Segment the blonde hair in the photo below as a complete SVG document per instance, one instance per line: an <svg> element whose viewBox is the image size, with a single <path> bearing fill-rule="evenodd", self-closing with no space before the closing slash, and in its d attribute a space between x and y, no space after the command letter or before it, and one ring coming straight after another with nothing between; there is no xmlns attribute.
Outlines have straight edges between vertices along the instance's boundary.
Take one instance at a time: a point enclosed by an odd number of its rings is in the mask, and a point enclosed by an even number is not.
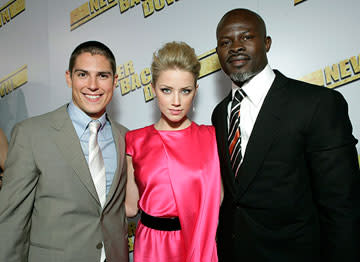
<svg viewBox="0 0 360 262"><path fill-rule="evenodd" d="M176 41L167 43L153 54L153 60L151 66L152 79L152 83L155 85L158 78L161 72L171 69L177 69L192 73L194 77L196 83L199 76L201 66L195 53L194 49L192 48L184 42L174 42Z"/></svg>

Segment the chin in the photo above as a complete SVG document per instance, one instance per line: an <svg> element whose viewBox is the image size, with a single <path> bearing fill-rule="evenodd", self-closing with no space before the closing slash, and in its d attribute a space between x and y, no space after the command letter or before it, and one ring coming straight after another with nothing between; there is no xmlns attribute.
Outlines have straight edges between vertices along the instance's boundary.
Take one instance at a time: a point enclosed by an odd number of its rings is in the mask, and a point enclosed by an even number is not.
<svg viewBox="0 0 360 262"><path fill-rule="evenodd" d="M248 80L253 77L256 73L252 72L234 72L229 74L230 79L234 82L244 82Z"/></svg>
<svg viewBox="0 0 360 262"><path fill-rule="evenodd" d="M169 121L175 124L179 124L178 123L182 122L182 119L176 118L175 119L173 118L168 119L171 120Z"/></svg>
<svg viewBox="0 0 360 262"><path fill-rule="evenodd" d="M95 116L101 114L102 116L101 112L104 110L96 109L91 109L84 111L87 115L91 116Z"/></svg>
<svg viewBox="0 0 360 262"><path fill-rule="evenodd" d="M167 117L167 118L170 123L176 124L183 123L181 122L185 121L186 118L182 116L175 116L177 117L169 116L171 117Z"/></svg>

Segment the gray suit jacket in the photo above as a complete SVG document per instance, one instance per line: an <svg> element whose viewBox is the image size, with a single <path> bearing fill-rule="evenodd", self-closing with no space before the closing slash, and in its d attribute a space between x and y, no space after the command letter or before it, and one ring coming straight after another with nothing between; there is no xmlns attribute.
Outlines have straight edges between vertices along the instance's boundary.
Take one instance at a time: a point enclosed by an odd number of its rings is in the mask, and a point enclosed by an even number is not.
<svg viewBox="0 0 360 262"><path fill-rule="evenodd" d="M124 137L127 130L122 126L110 120L117 151L117 169L103 211L102 209L77 135L64 105L55 111L23 121L14 127L10 143L3 187L0 193L0 261L57 262L74 261L79 262L100 261L102 242L104 242L107 258L111 262L128 261L127 225L124 205L126 178L125 144Z"/></svg>

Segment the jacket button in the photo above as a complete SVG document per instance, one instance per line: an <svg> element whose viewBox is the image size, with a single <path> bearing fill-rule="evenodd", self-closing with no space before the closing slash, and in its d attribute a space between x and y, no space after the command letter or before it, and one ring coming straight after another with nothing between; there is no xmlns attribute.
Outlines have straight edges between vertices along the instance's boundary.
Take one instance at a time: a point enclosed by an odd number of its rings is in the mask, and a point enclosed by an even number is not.
<svg viewBox="0 0 360 262"><path fill-rule="evenodd" d="M99 242L96 246L97 249L101 249L103 246L102 242Z"/></svg>

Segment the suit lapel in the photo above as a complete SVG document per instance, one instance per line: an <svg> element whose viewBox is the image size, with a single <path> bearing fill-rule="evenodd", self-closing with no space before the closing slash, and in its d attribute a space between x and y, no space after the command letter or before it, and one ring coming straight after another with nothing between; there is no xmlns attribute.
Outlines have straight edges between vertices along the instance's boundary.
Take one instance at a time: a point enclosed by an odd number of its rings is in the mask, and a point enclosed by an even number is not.
<svg viewBox="0 0 360 262"><path fill-rule="evenodd" d="M113 137L115 144L117 156L117 168L115 172L113 180L108 194L107 195L106 202L104 208L105 210L105 208L112 198L119 184L120 178L121 180L122 169L124 166L125 143L119 129L115 127L115 122L114 124L110 118L109 119L111 125Z"/></svg>
<svg viewBox="0 0 360 262"><path fill-rule="evenodd" d="M287 103L286 92L285 88L286 78L275 70L276 77L265 99L257 118L247 145L242 165L241 165L239 174L236 179L236 184L238 184L237 196L237 200L244 194L252 180L253 180L263 163L265 157L277 133L277 129L281 120L281 115L285 107L284 103Z"/></svg>
<svg viewBox="0 0 360 262"><path fill-rule="evenodd" d="M66 109L67 105L63 106L54 112L52 121L54 130L54 140L62 154L67 163L72 167L76 174L82 182L89 192L92 197L100 204L99 198L98 198L94 184L92 180L88 165L83 153L80 142L72 123L69 117Z"/></svg>

